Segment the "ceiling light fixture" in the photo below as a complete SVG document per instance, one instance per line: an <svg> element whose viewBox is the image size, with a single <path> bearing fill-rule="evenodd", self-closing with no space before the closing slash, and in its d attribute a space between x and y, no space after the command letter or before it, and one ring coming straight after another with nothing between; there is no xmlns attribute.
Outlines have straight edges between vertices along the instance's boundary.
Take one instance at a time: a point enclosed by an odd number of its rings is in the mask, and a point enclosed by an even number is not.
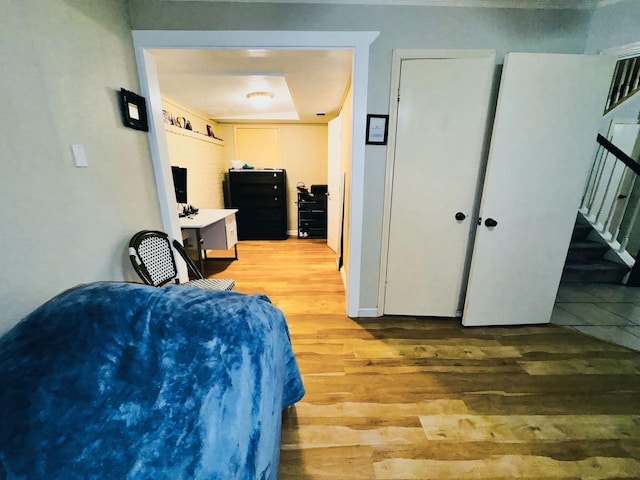
<svg viewBox="0 0 640 480"><path fill-rule="evenodd" d="M272 105L272 101L275 95L273 93L264 91L256 91L247 94L246 96L251 103L252 108L263 110L268 110Z"/></svg>
<svg viewBox="0 0 640 480"><path fill-rule="evenodd" d="M274 94L270 92L260 91L255 91L257 92L252 92L247 94L246 97L249 99L254 100L266 100L274 98Z"/></svg>

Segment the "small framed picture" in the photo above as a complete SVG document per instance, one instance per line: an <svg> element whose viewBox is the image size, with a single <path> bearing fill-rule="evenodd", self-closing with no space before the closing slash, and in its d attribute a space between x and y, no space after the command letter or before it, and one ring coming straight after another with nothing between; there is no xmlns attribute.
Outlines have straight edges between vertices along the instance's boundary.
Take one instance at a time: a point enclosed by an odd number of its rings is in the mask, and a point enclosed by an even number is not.
<svg viewBox="0 0 640 480"><path fill-rule="evenodd" d="M120 92L121 104L124 125L131 128L143 131L148 131L148 124L145 98L134 93L121 88Z"/></svg>
<svg viewBox="0 0 640 480"><path fill-rule="evenodd" d="M367 114L366 139L366 144L379 145L386 145L388 136L388 125L389 115L381 115Z"/></svg>

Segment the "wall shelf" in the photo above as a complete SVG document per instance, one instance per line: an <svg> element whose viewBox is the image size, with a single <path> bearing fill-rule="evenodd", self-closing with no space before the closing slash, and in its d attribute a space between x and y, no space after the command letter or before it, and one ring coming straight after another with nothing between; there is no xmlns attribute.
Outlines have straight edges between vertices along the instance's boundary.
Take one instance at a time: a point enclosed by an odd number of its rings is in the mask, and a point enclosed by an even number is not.
<svg viewBox="0 0 640 480"><path fill-rule="evenodd" d="M185 129L171 125L165 125L165 130L171 133L188 137L198 140L217 145L224 146L224 141L219 139L215 139L204 134L190 130Z"/></svg>

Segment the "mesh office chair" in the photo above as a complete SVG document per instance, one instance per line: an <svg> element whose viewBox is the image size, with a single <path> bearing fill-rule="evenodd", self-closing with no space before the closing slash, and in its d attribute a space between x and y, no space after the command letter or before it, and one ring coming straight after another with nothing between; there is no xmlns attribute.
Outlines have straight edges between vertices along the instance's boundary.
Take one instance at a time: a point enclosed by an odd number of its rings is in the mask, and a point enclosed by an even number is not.
<svg viewBox="0 0 640 480"><path fill-rule="evenodd" d="M235 285L235 280L211 279L205 279L179 242L175 240L172 241L166 233L159 231L143 230L134 235L129 244L129 256L134 269L145 284L159 287L171 281L178 283L178 274L173 249L177 251L186 263L189 270L196 279L187 282L180 285L217 290L231 290Z"/></svg>

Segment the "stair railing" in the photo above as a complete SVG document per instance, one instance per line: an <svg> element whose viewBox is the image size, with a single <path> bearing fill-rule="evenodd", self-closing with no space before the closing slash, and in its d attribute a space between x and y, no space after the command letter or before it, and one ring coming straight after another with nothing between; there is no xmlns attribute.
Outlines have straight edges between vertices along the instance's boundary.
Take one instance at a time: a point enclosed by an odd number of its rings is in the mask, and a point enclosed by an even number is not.
<svg viewBox="0 0 640 480"><path fill-rule="evenodd" d="M640 56L635 56L618 60L615 67L606 105L605 113L609 112L639 91L640 91Z"/></svg>
<svg viewBox="0 0 640 480"><path fill-rule="evenodd" d="M627 251L631 238L640 237L640 164L600 134L596 139L599 145L582 200L580 211L616 253L619 260L632 267L626 282L626 286L640 286L640 255L640 251L634 256Z"/></svg>

